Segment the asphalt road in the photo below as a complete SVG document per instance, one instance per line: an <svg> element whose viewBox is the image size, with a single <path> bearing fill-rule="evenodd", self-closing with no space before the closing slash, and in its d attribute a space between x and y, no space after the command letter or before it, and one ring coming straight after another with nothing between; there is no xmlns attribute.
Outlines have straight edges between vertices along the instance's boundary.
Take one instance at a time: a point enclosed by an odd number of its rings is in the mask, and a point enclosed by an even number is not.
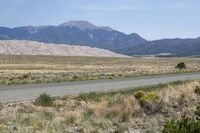
<svg viewBox="0 0 200 133"><path fill-rule="evenodd" d="M195 72L197 73L174 74L165 75L149 76L139 77L129 78L110 80L103 80L89 81L69 82L62 83L36 84L21 85L5 86L0 86L0 102L4 102L19 101L24 100L33 99L37 97L42 93L46 92L52 96L62 96L68 94L74 94L90 92L99 91L106 91L110 90L121 89L131 87L135 87L147 85L152 85L161 83L165 83L179 80L196 79L200 79L200 72Z"/></svg>

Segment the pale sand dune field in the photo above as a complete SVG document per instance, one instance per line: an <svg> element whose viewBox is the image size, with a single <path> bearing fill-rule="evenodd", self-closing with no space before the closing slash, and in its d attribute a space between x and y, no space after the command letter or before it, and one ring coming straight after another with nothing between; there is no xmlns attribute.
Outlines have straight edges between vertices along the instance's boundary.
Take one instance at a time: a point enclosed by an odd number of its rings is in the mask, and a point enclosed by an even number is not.
<svg viewBox="0 0 200 133"><path fill-rule="evenodd" d="M63 44L47 44L39 42L29 41L21 40L23 41L15 40L8 40L4 41L0 41L0 54L22 55L45 55L64 56L84 56L103 57L129 57L124 55L123 55L112 52L111 51L97 48L93 48L85 46L75 46Z"/></svg>

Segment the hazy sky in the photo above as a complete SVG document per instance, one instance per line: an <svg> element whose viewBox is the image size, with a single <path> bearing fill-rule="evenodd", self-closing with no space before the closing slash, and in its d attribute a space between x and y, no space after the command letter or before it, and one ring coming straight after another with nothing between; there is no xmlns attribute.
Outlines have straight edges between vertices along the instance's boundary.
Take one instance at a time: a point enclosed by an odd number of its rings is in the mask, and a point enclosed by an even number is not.
<svg viewBox="0 0 200 133"><path fill-rule="evenodd" d="M86 20L96 25L103 26L109 26L117 30L121 31L125 33L130 33L134 32L139 34L143 37L149 40L164 38L174 38L178 37L187 38L194 38L200 36L200 0L0 0L0 26L5 26L12 27L28 25L58 25L66 21L71 20Z"/></svg>

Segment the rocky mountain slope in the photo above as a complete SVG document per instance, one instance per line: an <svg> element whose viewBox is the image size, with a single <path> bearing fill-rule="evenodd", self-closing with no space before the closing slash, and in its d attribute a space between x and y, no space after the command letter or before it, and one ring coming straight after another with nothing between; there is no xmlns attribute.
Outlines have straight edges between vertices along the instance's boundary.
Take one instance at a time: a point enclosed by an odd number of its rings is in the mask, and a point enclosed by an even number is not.
<svg viewBox="0 0 200 133"><path fill-rule="evenodd" d="M146 40L141 37L137 34L136 33L130 34L128 35L118 31L114 30L109 27L96 26L86 21L69 21L57 26L30 26L18 27L14 28L0 27L0 40L29 40L42 42L47 43L63 44L76 45L74 44L85 46L95 47L115 51L122 48L126 47L131 46L145 42Z"/></svg>
<svg viewBox="0 0 200 133"><path fill-rule="evenodd" d="M97 48L93 48L86 46L77 46L58 44L60 45L52 44L48 44L31 41L25 41L13 40L7 41L9 40L3 40L5 41L0 41L0 54L4 54L21 55L46 55L65 56L85 56L104 57L127 57L127 56L115 53L110 51Z"/></svg>
<svg viewBox="0 0 200 133"><path fill-rule="evenodd" d="M136 46L126 47L128 48L119 49L118 52L123 54L130 55L146 55L165 56L191 56L200 55L200 36L199 38L193 39L178 39L180 38L174 39L166 39L151 41L146 42L142 44Z"/></svg>

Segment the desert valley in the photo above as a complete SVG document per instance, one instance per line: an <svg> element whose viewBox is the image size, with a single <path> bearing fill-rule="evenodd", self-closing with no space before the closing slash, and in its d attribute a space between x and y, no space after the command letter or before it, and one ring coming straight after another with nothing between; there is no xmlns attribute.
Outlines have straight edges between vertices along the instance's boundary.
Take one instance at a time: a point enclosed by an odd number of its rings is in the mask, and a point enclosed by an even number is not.
<svg viewBox="0 0 200 133"><path fill-rule="evenodd" d="M127 0L123 1L112 0L108 1L93 1L89 0L83 1L79 0L75 1L46 1L7 0L9 1L0 0L0 7L2 10L0 14L0 123L0 133L200 133L200 46L199 15L195 12L199 12L200 1L183 1L175 0L151 2L146 0L136 1Z"/></svg>

